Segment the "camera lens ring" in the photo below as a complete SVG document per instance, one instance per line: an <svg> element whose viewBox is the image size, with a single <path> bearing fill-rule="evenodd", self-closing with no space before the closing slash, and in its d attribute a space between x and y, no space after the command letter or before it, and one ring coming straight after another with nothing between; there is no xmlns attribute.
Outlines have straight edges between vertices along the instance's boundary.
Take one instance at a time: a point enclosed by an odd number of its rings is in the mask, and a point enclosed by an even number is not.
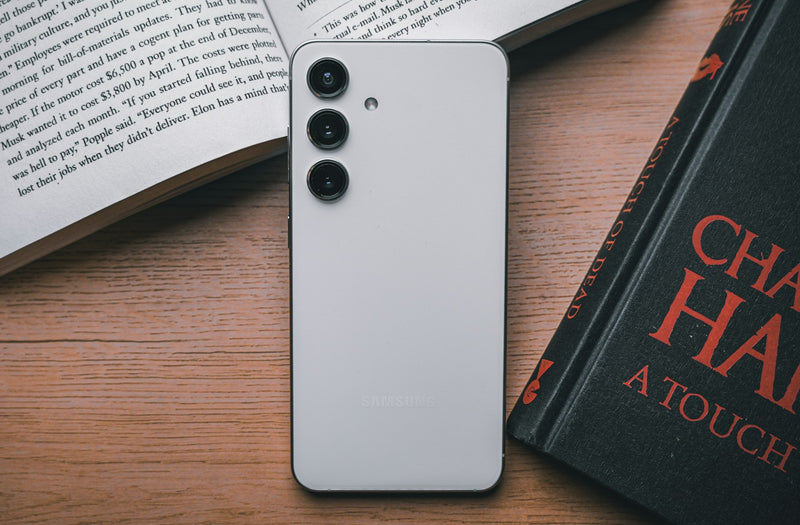
<svg viewBox="0 0 800 525"><path fill-rule="evenodd" d="M349 185L349 176L347 171L342 164L334 160L326 159L317 162L310 168L307 177L307 185L311 193L317 198L324 201L333 201L339 199L346 191Z"/></svg>
<svg viewBox="0 0 800 525"><path fill-rule="evenodd" d="M344 65L338 60L331 58L323 58L314 62L309 69L307 75L307 83L310 89L317 97L324 98L332 98L338 96L347 88L348 82L348 72Z"/></svg>
<svg viewBox="0 0 800 525"><path fill-rule="evenodd" d="M349 130L349 126L347 120L340 112L330 109L323 109L314 113L309 119L307 126L307 136L312 143L319 148L328 150L337 148L344 143L348 136Z"/></svg>

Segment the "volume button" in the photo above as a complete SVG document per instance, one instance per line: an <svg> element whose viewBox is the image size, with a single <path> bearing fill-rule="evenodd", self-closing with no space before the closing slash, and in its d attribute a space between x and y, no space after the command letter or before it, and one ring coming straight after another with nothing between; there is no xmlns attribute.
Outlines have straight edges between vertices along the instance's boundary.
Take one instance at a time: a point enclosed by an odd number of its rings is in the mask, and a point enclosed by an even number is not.
<svg viewBox="0 0 800 525"><path fill-rule="evenodd" d="M288 158L287 181L291 185L291 164L292 164L291 160L292 156L291 143L290 127L287 125L287 138Z"/></svg>

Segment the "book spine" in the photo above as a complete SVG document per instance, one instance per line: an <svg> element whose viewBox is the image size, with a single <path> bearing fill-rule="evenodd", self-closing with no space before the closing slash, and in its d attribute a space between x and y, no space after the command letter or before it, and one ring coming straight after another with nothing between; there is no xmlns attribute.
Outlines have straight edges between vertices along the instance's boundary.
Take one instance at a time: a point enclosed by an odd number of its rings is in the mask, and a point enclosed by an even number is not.
<svg viewBox="0 0 800 525"><path fill-rule="evenodd" d="M694 156L696 146L713 121L721 99L735 76L743 55L772 1L737 0L733 3L634 185L549 344L510 415L507 424L509 434L526 444L547 451L549 442L557 432L558 422L567 416L574 389L578 388L581 375L590 365L601 348L598 344L618 305L624 303L625 289L635 272L676 189L680 185L683 172Z"/></svg>

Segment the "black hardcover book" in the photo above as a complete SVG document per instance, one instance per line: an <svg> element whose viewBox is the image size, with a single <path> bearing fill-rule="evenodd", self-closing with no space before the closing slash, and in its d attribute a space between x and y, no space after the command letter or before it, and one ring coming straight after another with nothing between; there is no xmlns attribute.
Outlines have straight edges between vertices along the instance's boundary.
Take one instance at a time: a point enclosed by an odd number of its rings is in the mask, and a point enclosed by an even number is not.
<svg viewBox="0 0 800 525"><path fill-rule="evenodd" d="M615 221L563 319L507 421L511 436L568 464L666 518L677 523L720 524L745 523L800 524L800 194L800 0L742 0L733 4Z"/></svg>

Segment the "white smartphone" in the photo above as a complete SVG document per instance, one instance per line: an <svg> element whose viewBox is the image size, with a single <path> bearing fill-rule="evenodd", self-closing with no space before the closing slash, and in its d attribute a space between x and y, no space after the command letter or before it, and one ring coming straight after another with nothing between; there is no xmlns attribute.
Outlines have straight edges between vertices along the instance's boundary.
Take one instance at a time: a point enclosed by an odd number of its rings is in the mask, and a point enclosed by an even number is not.
<svg viewBox="0 0 800 525"><path fill-rule="evenodd" d="M506 264L508 60L502 49L489 42L314 41L299 46L290 64L290 173L292 468L298 483L314 491L483 491L495 486L503 469Z"/></svg>

